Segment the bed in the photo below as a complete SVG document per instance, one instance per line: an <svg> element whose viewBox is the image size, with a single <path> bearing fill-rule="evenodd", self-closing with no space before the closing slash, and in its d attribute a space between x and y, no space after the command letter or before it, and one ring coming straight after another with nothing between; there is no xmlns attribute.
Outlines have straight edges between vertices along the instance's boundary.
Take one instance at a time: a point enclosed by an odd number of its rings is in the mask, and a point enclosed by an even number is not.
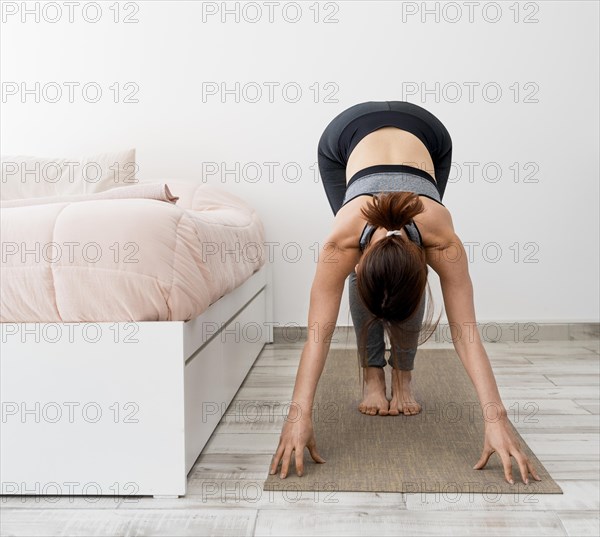
<svg viewBox="0 0 600 537"><path fill-rule="evenodd" d="M2 495L146 495L172 497L186 495L186 477L264 345L272 341L272 291L270 269L264 254L264 227L255 210L242 199L216 186L169 181L167 185L150 183L65 198L58 195L2 203L2 222L0 390L2 412L0 439L0 474Z"/></svg>

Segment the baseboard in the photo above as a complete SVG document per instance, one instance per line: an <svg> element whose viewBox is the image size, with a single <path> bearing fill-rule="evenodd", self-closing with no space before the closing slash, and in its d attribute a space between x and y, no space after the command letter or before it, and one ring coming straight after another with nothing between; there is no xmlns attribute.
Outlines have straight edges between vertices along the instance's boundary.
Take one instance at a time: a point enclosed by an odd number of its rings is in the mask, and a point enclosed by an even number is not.
<svg viewBox="0 0 600 537"><path fill-rule="evenodd" d="M545 341L568 340L579 340L586 341L600 339L600 323L591 322L569 323L549 323L521 322L503 323L487 322L485 323L478 323L477 327L480 337L484 343L508 342L517 343L537 343ZM288 323L286 326L273 326L273 342L281 344L304 343L308 336L307 327ZM332 343L356 343L354 326L337 326L332 337ZM436 343L452 343L448 323L440 323L429 341Z"/></svg>

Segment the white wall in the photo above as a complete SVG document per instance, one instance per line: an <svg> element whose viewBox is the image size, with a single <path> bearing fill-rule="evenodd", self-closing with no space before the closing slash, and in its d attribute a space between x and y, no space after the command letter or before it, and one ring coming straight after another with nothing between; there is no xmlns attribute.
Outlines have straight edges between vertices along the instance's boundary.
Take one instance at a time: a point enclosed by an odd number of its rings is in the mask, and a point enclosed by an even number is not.
<svg viewBox="0 0 600 537"><path fill-rule="evenodd" d="M136 146L141 178L162 180L172 178L201 181L203 167L215 162L220 169L259 163L262 175L257 181L242 173L212 176L207 180L237 193L258 209L273 247L276 322L306 325L310 287L314 273L316 247L323 242L333 219L323 188L314 175L317 141L326 124L346 107L367 100L408 100L428 108L444 122L453 137L455 167L444 199L463 243L479 243L470 266L478 321L598 321L599 78L598 2L533 2L479 2L469 15L469 2L321 2L276 2L269 22L269 3L147 1L120 5L120 16L133 15L137 23L113 22L112 2L101 2L102 16L98 23L85 22L95 16L94 6L85 1L74 7L72 24L65 4L59 22L47 21L57 16L56 6L29 1L27 8L41 10L39 23L30 13L22 23L23 2L3 2L1 66L3 86L1 137L3 154L75 155ZM63 85L66 93L58 103L35 102L35 95L8 95L6 82L27 82L27 87ZM99 103L86 102L79 88L70 104L64 82L97 83L104 91ZM203 95L203 83L245 84L247 100L230 95ZM137 103L112 102L114 82L138 84ZM300 243L302 257L295 263L283 254L285 244ZM338 324L351 324L345 293ZM438 278L431 274L439 310L441 303ZM257 84L265 90L258 102L250 102ZM414 84L435 90L431 93L406 91ZM239 22L231 13L222 22L223 7L240 12ZM535 168L534 183L524 183L524 176ZM500 246L502 257L494 263L494 242ZM278 84L270 103L267 84ZM496 166L503 172L499 181L492 182ZM292 173L298 166L303 174L296 183ZM297 87L303 91L299 102L292 102ZM478 163L471 179L468 162ZM287 100L280 88L290 82ZM467 92L469 83L475 84L472 100ZM290 23L300 6L300 21ZM423 21L423 5L432 11ZM285 164L290 174L285 180L281 172ZM489 174L485 180L481 170L486 163ZM524 262L528 253L538 263ZM510 167L520 170L517 182ZM338 22L322 22L325 15ZM503 94L494 102L497 87ZM456 99L457 86L464 92Z"/></svg>

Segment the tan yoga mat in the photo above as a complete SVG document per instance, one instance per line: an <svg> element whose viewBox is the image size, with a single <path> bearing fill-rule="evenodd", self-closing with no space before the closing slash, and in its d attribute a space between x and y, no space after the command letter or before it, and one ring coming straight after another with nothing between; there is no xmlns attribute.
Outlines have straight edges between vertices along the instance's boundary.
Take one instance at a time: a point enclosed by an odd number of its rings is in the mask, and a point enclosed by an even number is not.
<svg viewBox="0 0 600 537"><path fill-rule="evenodd" d="M376 416L363 415L358 409L361 393L358 375L356 349L331 349L318 385L313 410L313 419L318 451L327 463L314 463L306 447L304 451L304 476L297 477L293 456L287 478L281 479L278 474L267 476L263 490L399 492L437 492L446 493L469 492L491 494L563 493L511 423L512 427L526 454L534 464L541 481L536 481L530 476L528 486L522 482L516 460L511 456L514 486L504 480L502 462L495 452L483 470L476 470L472 468L479 459L483 448L484 424L475 390L456 352L451 349L418 349L413 372L413 383L416 399L423 407L418 415ZM385 375L388 381L388 399L390 395L389 375Z"/></svg>

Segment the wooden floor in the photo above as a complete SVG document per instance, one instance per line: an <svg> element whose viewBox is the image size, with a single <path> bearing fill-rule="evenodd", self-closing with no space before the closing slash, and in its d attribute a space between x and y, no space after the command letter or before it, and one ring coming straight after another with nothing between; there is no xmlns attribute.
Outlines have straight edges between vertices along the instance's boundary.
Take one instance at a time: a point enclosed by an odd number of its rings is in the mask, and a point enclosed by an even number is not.
<svg viewBox="0 0 600 537"><path fill-rule="evenodd" d="M591 339L534 343L485 343L507 409L533 402L540 408L534 423L511 420L562 488L565 495L474 495L378 493L298 492L283 486L281 492L262 491L262 485L286 415L283 405L291 398L302 343L266 346L190 474L188 496L177 499L129 498L1 497L1 535L46 536L72 535L99 536L302 535L410 535L519 535L599 535L599 341ZM452 347L428 342L423 347Z"/></svg>

